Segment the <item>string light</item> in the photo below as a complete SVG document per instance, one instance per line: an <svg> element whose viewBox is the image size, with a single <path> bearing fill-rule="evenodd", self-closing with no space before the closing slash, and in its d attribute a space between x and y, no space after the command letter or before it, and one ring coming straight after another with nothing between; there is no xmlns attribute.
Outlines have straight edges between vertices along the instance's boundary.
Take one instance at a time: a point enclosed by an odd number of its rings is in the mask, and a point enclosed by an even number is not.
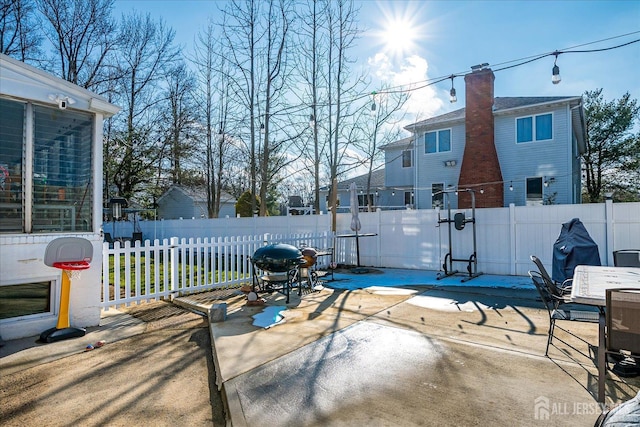
<svg viewBox="0 0 640 427"><path fill-rule="evenodd" d="M492 70L494 73L512 68L518 67L544 58L549 56L567 53L592 53L606 51L616 49L640 42L640 39L635 39L628 42L617 45L604 48L584 50L576 50L576 48L603 42L633 35L640 33L640 31L636 31L602 39L593 41L551 52L541 54L533 55L496 64L492 64ZM408 85L399 85L380 92L375 91L371 93L357 95L344 102L353 102L369 96L373 99L373 95L383 94L406 93L412 92L440 83L453 77L461 77L470 73L466 71L448 75L445 77L437 77L412 83ZM290 114L291 111L299 111L309 106L294 105L283 108L272 115ZM372 112L376 110L375 101L372 104ZM330 105L326 103L316 104L321 107ZM513 64L502 67L501 66L505 64ZM559 76L559 66L558 68L558 78Z"/></svg>
<svg viewBox="0 0 640 427"><path fill-rule="evenodd" d="M457 102L456 89L455 91L454 84L454 80L455 76L453 75L452 74L450 78L451 80L450 99L450 102L453 103Z"/></svg>
<svg viewBox="0 0 640 427"><path fill-rule="evenodd" d="M557 58L560 53L556 50L554 53L555 56L554 65L552 69L552 84L556 84L560 83L561 79L560 75L559 68L556 63L557 62Z"/></svg>

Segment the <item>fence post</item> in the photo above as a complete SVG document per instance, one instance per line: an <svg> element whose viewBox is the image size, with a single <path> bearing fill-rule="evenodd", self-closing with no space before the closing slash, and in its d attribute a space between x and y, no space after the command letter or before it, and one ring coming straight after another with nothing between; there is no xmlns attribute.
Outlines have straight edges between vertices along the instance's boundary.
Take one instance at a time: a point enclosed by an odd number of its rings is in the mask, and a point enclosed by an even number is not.
<svg viewBox="0 0 640 427"><path fill-rule="evenodd" d="M170 240L170 264L170 288L171 294L170 299L173 300L174 296L178 289L178 285L179 261L179 238L173 236Z"/></svg>
<svg viewBox="0 0 640 427"><path fill-rule="evenodd" d="M382 210L379 207L376 211L377 215L376 214L377 220L377 228L376 232L377 236L376 240L377 242L376 267L382 267L381 256L382 239L381 230L382 230L381 223Z"/></svg>
<svg viewBox="0 0 640 427"><path fill-rule="evenodd" d="M613 200L610 198L606 198L605 203L605 242L606 265L613 265L613 251L615 246L614 237L614 225L613 204Z"/></svg>
<svg viewBox="0 0 640 427"><path fill-rule="evenodd" d="M516 275L517 268L516 267L517 258L516 249L516 225L515 204L510 202L509 207L509 226L508 230L509 234L509 241L510 271L510 275Z"/></svg>

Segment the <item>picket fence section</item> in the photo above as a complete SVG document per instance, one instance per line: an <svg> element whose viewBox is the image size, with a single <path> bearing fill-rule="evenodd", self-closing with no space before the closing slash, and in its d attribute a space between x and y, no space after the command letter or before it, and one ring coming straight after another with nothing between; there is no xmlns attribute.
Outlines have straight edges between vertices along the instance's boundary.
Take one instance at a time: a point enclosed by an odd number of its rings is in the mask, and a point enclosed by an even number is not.
<svg viewBox="0 0 640 427"><path fill-rule="evenodd" d="M107 308L208 290L235 287L252 281L253 268L250 257L261 246L274 243L286 243L298 247L328 248L333 240L331 233L322 233L270 234L247 236L212 238L176 238L138 241L132 246L130 241L103 244L103 289L102 308ZM318 268L326 268L331 259L318 258Z"/></svg>

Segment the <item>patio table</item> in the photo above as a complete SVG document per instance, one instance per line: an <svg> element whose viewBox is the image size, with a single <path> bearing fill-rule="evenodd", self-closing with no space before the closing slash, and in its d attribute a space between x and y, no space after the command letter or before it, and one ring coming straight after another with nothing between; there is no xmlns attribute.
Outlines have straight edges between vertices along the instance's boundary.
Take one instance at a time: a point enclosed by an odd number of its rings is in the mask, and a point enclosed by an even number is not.
<svg viewBox="0 0 640 427"><path fill-rule="evenodd" d="M571 295L571 301L582 304L597 306L599 310L598 357L597 361L598 369L598 392L597 401L604 404L605 398L606 354L605 317L606 290L616 288L635 288L640 289L640 268L579 265L575 267Z"/></svg>

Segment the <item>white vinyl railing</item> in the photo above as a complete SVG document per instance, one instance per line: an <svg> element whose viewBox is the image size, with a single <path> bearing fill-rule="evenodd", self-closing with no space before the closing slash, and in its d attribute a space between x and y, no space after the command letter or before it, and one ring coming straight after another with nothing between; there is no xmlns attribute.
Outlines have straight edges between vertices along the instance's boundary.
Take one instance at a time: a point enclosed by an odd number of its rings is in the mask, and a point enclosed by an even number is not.
<svg viewBox="0 0 640 427"><path fill-rule="evenodd" d="M330 233L301 233L288 235L270 234L252 236L194 239L176 238L141 242L137 240L132 247L130 241L109 243L104 243L102 264L103 276L103 294L101 307L105 308L213 289L236 287L252 280L251 256L261 246L273 243L286 243L298 247L329 248L333 239ZM330 259L318 258L318 267L326 267Z"/></svg>

